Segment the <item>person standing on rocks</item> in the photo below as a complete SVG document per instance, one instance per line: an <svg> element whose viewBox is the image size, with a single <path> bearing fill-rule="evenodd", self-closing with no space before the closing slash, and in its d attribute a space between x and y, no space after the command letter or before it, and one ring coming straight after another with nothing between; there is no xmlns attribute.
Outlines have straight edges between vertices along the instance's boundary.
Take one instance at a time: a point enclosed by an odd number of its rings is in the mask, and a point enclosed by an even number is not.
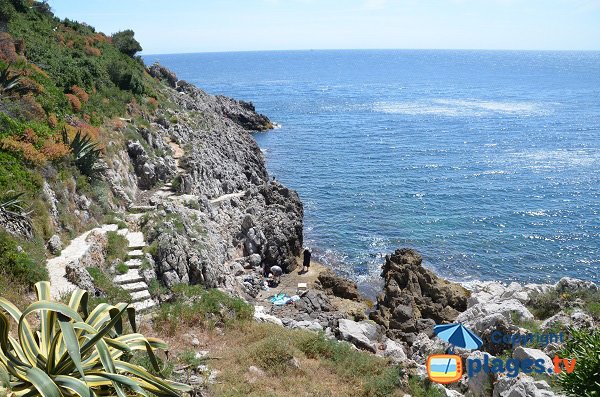
<svg viewBox="0 0 600 397"><path fill-rule="evenodd" d="M311 259L311 252L307 247L304 251L303 256L303 267L301 273L302 274L307 273L309 270Z"/></svg>
<svg viewBox="0 0 600 397"><path fill-rule="evenodd" d="M281 276L282 276L283 272L282 268L276 265L270 268L270 275L272 279L272 286L275 287L279 285Z"/></svg>

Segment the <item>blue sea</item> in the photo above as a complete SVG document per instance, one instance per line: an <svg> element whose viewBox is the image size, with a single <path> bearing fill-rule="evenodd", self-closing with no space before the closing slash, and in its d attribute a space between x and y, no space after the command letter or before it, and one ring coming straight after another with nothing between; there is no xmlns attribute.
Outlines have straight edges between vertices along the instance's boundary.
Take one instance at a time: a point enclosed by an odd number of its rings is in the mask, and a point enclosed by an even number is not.
<svg viewBox="0 0 600 397"><path fill-rule="evenodd" d="M297 51L184 54L145 57L147 64L158 60L183 78L214 94L222 94L252 101L260 112L269 116L281 128L256 135L271 174L298 192L305 204L305 238L319 259L357 280L366 291L378 282L384 255L400 247L413 247L422 253L426 265L447 278L460 281L491 280L534 282L554 282L564 275L599 281L600 267L600 52L562 52L367 50L363 51Z"/></svg>

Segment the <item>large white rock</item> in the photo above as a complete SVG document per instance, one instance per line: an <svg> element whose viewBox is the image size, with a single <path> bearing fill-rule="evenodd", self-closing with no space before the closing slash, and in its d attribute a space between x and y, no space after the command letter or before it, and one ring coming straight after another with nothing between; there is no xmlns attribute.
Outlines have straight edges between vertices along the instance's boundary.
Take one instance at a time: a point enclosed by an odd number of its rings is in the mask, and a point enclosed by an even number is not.
<svg viewBox="0 0 600 397"><path fill-rule="evenodd" d="M281 326L283 326L283 322L278 317L268 314L265 312L265 308L262 306L255 306L254 314L254 318L256 321L263 322L267 322L275 324Z"/></svg>
<svg viewBox="0 0 600 397"><path fill-rule="evenodd" d="M376 341L377 337L377 326L375 323L367 321L356 322L348 319L339 319L339 332L342 339L351 343L360 348L376 353L377 351Z"/></svg>
<svg viewBox="0 0 600 397"><path fill-rule="evenodd" d="M569 327L572 327L576 329L590 329L594 327L595 323L592 317L579 310L569 314L562 311L544 321L540 326L541 330L546 332L550 330L565 329Z"/></svg>
<svg viewBox="0 0 600 397"><path fill-rule="evenodd" d="M493 397L555 397L556 395L551 391L547 389L543 383L535 382L533 378L525 374L521 374L517 377L511 378L504 376L500 377L496 383L493 392Z"/></svg>
<svg viewBox="0 0 600 397"><path fill-rule="evenodd" d="M309 321L305 320L303 321L298 321L294 323L291 327L293 329L303 329L315 332L318 332L323 331L323 328L318 321Z"/></svg>
<svg viewBox="0 0 600 397"><path fill-rule="evenodd" d="M468 390L465 396L474 397L488 395L492 387L493 379L490 371L484 371L482 367L479 372L475 373L472 377L467 377L466 380ZM486 355L489 363L495 357L485 352L477 351L473 351L468 357L466 362L468 367L468 360L478 360L482 364ZM466 373L468 368L464 368Z"/></svg>
<svg viewBox="0 0 600 397"><path fill-rule="evenodd" d="M527 291L518 283L512 282L505 290L501 295L499 299L501 301L511 299L515 299L519 301L525 305L529 300L529 295Z"/></svg>
<svg viewBox="0 0 600 397"><path fill-rule="evenodd" d="M438 338L430 339L425 333L421 333L416 336L412 346L411 347L411 358L419 364L425 364L428 356L434 354L440 354L445 352L447 345Z"/></svg>
<svg viewBox="0 0 600 397"><path fill-rule="evenodd" d="M547 373L549 369L553 369L553 364L552 359L541 350L537 349L519 346L513 350L513 358L519 359L521 362L525 359L530 359L534 361L534 362L540 359L544 361L544 367Z"/></svg>
<svg viewBox="0 0 600 397"><path fill-rule="evenodd" d="M394 364L397 364L405 362L407 358L403 345L391 339L387 339L383 345L384 349L383 356L390 359Z"/></svg>
<svg viewBox="0 0 600 397"><path fill-rule="evenodd" d="M589 290L590 291L598 291L598 286L594 282L582 280L574 278L567 277L563 277L558 282L555 287L559 292L572 292Z"/></svg>
<svg viewBox="0 0 600 397"><path fill-rule="evenodd" d="M465 324L469 327L475 325L477 321L489 315L499 313L503 315L509 322L512 321L512 314L514 313L519 320L533 320L534 318L533 314L519 301L515 299L511 299L500 302L479 303L471 307L457 317L456 321Z"/></svg>

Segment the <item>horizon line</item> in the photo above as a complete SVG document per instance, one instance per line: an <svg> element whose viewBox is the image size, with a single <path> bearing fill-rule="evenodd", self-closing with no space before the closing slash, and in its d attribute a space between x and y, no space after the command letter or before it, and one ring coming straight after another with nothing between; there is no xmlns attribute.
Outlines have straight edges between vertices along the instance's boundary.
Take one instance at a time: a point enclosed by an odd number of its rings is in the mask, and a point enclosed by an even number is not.
<svg viewBox="0 0 600 397"><path fill-rule="evenodd" d="M467 48L457 48L453 49L447 48L326 48L322 49L310 48L305 49L281 49L259 50L235 50L213 51L169 52L150 53L145 55L142 50L141 56L179 55L208 54L246 53L271 52L313 52L336 51L467 51L490 52L591 52L600 52L600 49L489 49Z"/></svg>

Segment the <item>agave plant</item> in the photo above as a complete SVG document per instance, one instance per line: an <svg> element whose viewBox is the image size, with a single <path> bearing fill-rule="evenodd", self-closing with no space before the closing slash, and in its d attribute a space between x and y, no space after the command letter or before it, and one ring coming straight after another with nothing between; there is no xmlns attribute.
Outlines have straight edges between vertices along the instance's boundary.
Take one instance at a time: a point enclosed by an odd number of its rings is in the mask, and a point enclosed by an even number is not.
<svg viewBox="0 0 600 397"><path fill-rule="evenodd" d="M73 140L69 140L68 134L66 128L63 131L63 143L70 147L75 160L75 164L81 173L91 178L95 176L98 171L97 163L101 154L101 150L96 142L95 144L90 137L81 133L82 132L78 130Z"/></svg>
<svg viewBox="0 0 600 397"><path fill-rule="evenodd" d="M0 96L9 95L15 92L18 92L20 88L20 83L21 77L17 75L18 76L11 76L11 72L10 69L11 65L7 65L0 70Z"/></svg>
<svg viewBox="0 0 600 397"><path fill-rule="evenodd" d="M88 292L77 289L71 295L68 305L50 300L50 283L38 282L35 286L38 300L22 311L5 299L0 298L0 367L10 374L10 389L13 396L39 396L46 397L115 395L121 397L132 393L136 395L177 396L191 389L187 386L157 377L141 367L127 362L126 358L133 351L139 350L146 351L155 370L160 373L155 349L166 349L166 344L159 339L147 338L136 332L135 311L126 304L100 304L89 313L87 308ZM32 328L27 319L33 312L39 315L39 328ZM10 334L9 316L17 323L16 333L18 340ZM125 319L129 320L133 333L124 332Z"/></svg>
<svg viewBox="0 0 600 397"><path fill-rule="evenodd" d="M4 211L16 214L20 214L24 212L24 208L21 205L23 201L21 198L25 193L17 193L13 190L9 190L0 196L0 210L4 210Z"/></svg>

